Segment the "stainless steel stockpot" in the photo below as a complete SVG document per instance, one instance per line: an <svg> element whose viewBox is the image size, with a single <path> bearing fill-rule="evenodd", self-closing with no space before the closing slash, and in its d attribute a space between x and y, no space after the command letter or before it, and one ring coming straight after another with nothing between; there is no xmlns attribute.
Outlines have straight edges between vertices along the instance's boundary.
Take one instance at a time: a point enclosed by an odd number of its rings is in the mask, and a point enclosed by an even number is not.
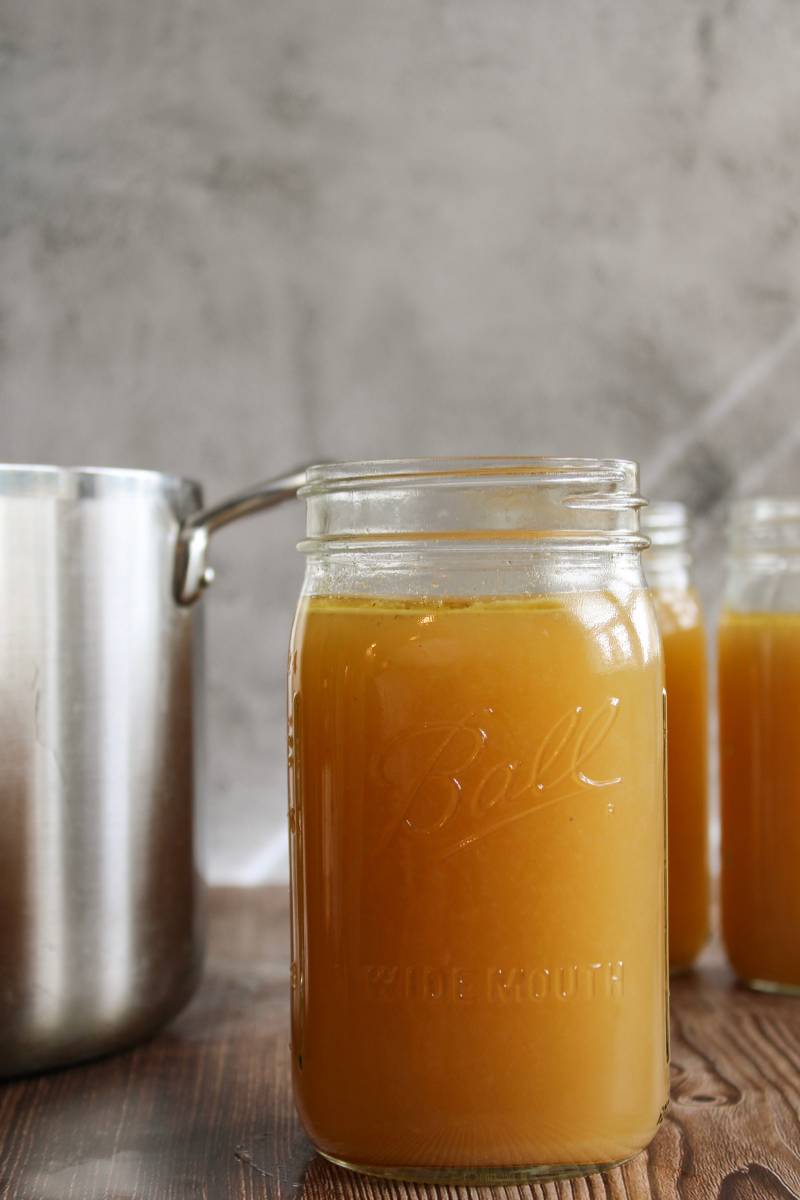
<svg viewBox="0 0 800 1200"><path fill-rule="evenodd" d="M236 518L292 497L305 476L301 471L267 482L204 510L200 487L187 480L149 471L0 465L0 1076L29 1072L90 1057L133 1043L177 1012L194 989L202 961L203 915L198 811L202 805L203 699L202 610L192 604L212 577L205 558L211 532Z"/></svg>

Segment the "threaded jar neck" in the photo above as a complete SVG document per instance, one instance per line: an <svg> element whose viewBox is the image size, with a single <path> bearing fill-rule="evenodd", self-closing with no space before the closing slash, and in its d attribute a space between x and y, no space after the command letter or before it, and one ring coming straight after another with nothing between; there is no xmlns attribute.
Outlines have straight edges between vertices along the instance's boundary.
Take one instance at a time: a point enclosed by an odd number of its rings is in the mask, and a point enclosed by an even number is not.
<svg viewBox="0 0 800 1200"><path fill-rule="evenodd" d="M648 501L647 507L642 511L640 519L641 530L650 540L650 554L665 550L687 550L691 531L690 519L686 505L677 501Z"/></svg>
<svg viewBox="0 0 800 1200"><path fill-rule="evenodd" d="M729 553L734 556L770 556L794 558L800 554L800 497L772 498L768 496L734 500L729 507L727 532Z"/></svg>
<svg viewBox="0 0 800 1200"><path fill-rule="evenodd" d="M650 585L657 588L684 589L689 587L691 559L690 547L691 523L687 507L679 501L650 501L641 514L641 530L651 543L642 556L644 570Z"/></svg>
<svg viewBox="0 0 800 1200"><path fill-rule="evenodd" d="M725 592L725 607L732 612L800 612L800 497L756 497L732 501L728 510L727 538L728 546Z"/></svg>
<svg viewBox="0 0 800 1200"><path fill-rule="evenodd" d="M636 551L648 545L639 528L639 509L645 502L638 493L638 466L629 460L523 457L392 460L324 465L311 468L300 494L307 501L307 538L300 548L307 552L376 548L447 544L448 549L509 542L550 550L557 546Z"/></svg>

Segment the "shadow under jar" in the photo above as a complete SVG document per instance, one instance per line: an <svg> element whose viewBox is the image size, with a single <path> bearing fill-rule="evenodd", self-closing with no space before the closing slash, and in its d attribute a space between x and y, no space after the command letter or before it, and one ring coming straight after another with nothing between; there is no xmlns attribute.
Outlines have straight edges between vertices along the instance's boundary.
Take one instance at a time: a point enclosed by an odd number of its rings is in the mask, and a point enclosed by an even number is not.
<svg viewBox="0 0 800 1200"><path fill-rule="evenodd" d="M760 990L800 994L800 757L798 753L798 716L800 709L800 498L778 499L760 498L735 502L730 512L728 568L724 609L719 624L718 671L722 857L721 884L723 938L732 967L743 981Z"/></svg>
<svg viewBox="0 0 800 1200"><path fill-rule="evenodd" d="M302 492L308 503L307 569L290 651L290 821L293 905L292 1036L295 1097L303 1122L320 1153L351 1169L411 1180L484 1183L578 1174L630 1158L651 1140L667 1097L663 676L655 613L641 570L636 465L625 461L521 458L360 463L313 468Z"/></svg>
<svg viewBox="0 0 800 1200"><path fill-rule="evenodd" d="M650 502L642 514L642 529L652 542L643 559L662 637L667 695L669 893L668 918L670 968L674 973L688 969L701 951L709 934L709 906L707 772L708 702L706 639L701 601L691 581L690 528L686 506L675 501Z"/></svg>

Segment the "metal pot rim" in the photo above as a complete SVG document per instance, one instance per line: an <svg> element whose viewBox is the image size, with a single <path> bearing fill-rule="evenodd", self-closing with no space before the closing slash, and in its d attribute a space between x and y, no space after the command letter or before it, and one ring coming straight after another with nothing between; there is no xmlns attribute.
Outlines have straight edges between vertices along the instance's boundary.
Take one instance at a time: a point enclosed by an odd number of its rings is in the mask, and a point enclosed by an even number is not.
<svg viewBox="0 0 800 1200"><path fill-rule="evenodd" d="M189 509L202 503L202 489L198 482L181 476L147 469L83 466L69 467L47 464L0 463L0 496L44 497L66 499L87 499L115 495L158 494L169 497L180 496L189 502Z"/></svg>

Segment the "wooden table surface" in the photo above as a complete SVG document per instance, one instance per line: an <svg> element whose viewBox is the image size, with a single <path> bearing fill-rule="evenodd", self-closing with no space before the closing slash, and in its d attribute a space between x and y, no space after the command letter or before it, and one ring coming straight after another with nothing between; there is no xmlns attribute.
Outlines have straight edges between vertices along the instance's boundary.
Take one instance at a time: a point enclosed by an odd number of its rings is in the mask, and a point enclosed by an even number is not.
<svg viewBox="0 0 800 1200"><path fill-rule="evenodd" d="M471 1189L414 1187L359 1178L334 1168L313 1154L294 1115L290 1092L288 1042L288 906L284 889L223 890L213 893L210 954L205 980L191 1005L157 1038L133 1051L84 1066L0 1086L0 1196L5 1200L248 1200L340 1198L344 1200L414 1200L421 1197L469 1200ZM476 1190L474 1200L533 1200L540 1197L589 1200L636 1200L640 1198L752 1200L800 1197L800 1000L756 995L737 987L713 946L695 974L674 981L672 991L672 1103L650 1150L622 1168L570 1182Z"/></svg>

